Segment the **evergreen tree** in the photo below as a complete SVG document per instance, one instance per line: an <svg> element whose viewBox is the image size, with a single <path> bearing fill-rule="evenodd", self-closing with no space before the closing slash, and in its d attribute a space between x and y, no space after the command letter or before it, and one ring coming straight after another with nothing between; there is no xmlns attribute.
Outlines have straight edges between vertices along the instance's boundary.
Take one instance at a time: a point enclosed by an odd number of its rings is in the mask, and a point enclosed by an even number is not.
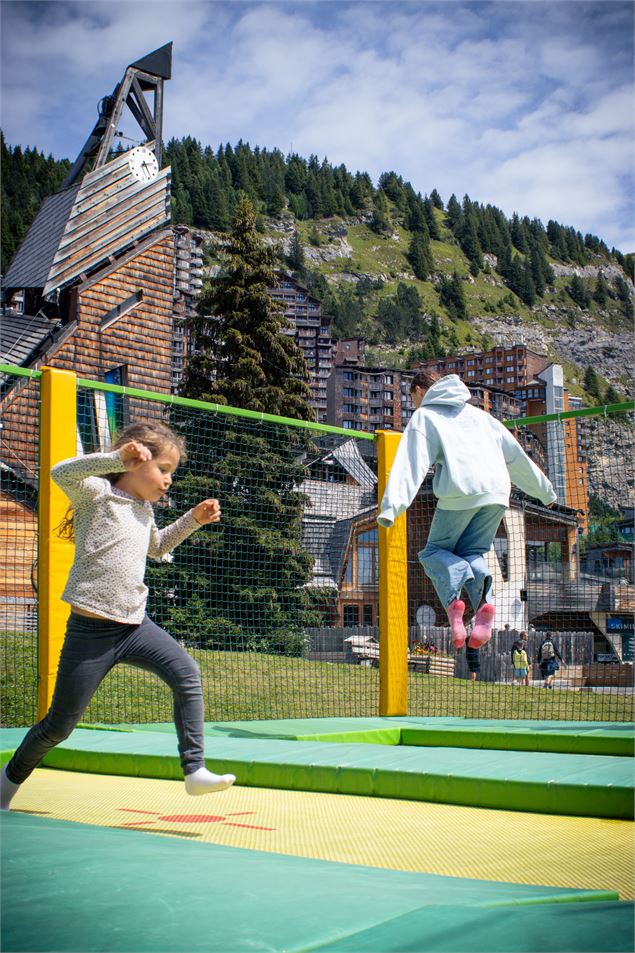
<svg viewBox="0 0 635 953"><path fill-rule="evenodd" d="M462 218L462 213L461 206L453 193L448 201L446 216L448 226L455 235L457 234Z"/></svg>
<svg viewBox="0 0 635 953"><path fill-rule="evenodd" d="M534 244L530 256L530 268L532 281L536 293L540 298L544 294L546 287L544 259L538 246Z"/></svg>
<svg viewBox="0 0 635 953"><path fill-rule="evenodd" d="M421 299L418 291L415 286L399 282L395 295L381 298L378 305L377 317L382 327L384 338L387 343L394 344L406 338L415 339L425 332L425 324L421 310Z"/></svg>
<svg viewBox="0 0 635 953"><path fill-rule="evenodd" d="M613 386L609 384L605 392L604 399L604 403L608 405L611 404L615 404L621 402L621 397L620 395Z"/></svg>
<svg viewBox="0 0 635 953"><path fill-rule="evenodd" d="M307 403L310 393L307 383L308 371L302 354L292 338L282 332L286 324L282 312L267 290L276 284L274 251L259 237L256 228L256 214L251 202L244 194L239 201L227 251L228 263L221 275L205 287L201 296L198 315L191 320L190 329L194 351L184 374L182 392L187 396L285 416L309 419L311 415Z"/></svg>
<svg viewBox="0 0 635 953"><path fill-rule="evenodd" d="M312 562L301 542L303 498L297 489L307 474L304 461L313 448L306 428L271 424L236 415L216 419L185 407L172 407L173 424L188 440L188 456L170 493L179 505L191 505L191 499L207 496L220 498L224 521L218 526L183 543L171 567L156 570L155 613L176 637L196 636L210 647L246 649L286 654L301 654L304 626L318 622L306 587ZM311 419L306 362L292 338L282 333L286 322L267 290L275 283L274 254L257 233L255 209L247 196L240 197L227 251L228 260L220 276L204 288L198 316L191 320L190 329L195 350L188 363L180 392L186 396L306 420ZM206 434L217 429L215 445L223 451L211 459Z"/></svg>
<svg viewBox="0 0 635 953"><path fill-rule="evenodd" d="M304 248L299 233L296 228L291 241L287 260L291 268L295 271L303 274L305 267L305 259Z"/></svg>
<svg viewBox="0 0 635 953"><path fill-rule="evenodd" d="M380 189L376 194L374 200L374 205L373 216L370 223L370 228L378 234L382 235L392 230L392 224L388 202L385 193Z"/></svg>
<svg viewBox="0 0 635 953"><path fill-rule="evenodd" d="M566 289L569 295L578 306L583 309L588 309L590 305L590 295L582 279L576 274L575 274Z"/></svg>
<svg viewBox="0 0 635 953"><path fill-rule="evenodd" d="M621 307L623 313L629 320L633 320L633 297L632 290L624 279L620 276L618 276L615 282L615 288Z"/></svg>
<svg viewBox="0 0 635 953"><path fill-rule="evenodd" d="M584 381L584 387L588 394L595 398L599 401L601 396L599 382L595 370L590 364L585 370Z"/></svg>
<svg viewBox="0 0 635 953"><path fill-rule="evenodd" d="M407 257L412 267L415 277L421 280L426 280L434 272L434 264L427 230L415 232L411 240Z"/></svg>
<svg viewBox="0 0 635 953"><path fill-rule="evenodd" d="M444 204L438 192L435 187L430 194L430 198L436 209L444 210Z"/></svg>
<svg viewBox="0 0 635 953"><path fill-rule="evenodd" d="M456 233L463 251L471 265L472 274L477 275L483 266L482 251L478 236L478 223L476 211L468 196L464 196L461 219L458 224Z"/></svg>
<svg viewBox="0 0 635 953"><path fill-rule="evenodd" d="M606 306L609 294L609 288L603 273L600 269L597 278L593 296L593 300L602 308Z"/></svg>
<svg viewBox="0 0 635 953"><path fill-rule="evenodd" d="M451 279L443 276L439 284L438 289L440 303L446 308L449 316L455 319L460 319L467 320L468 316L467 308L462 283L458 273L454 271Z"/></svg>

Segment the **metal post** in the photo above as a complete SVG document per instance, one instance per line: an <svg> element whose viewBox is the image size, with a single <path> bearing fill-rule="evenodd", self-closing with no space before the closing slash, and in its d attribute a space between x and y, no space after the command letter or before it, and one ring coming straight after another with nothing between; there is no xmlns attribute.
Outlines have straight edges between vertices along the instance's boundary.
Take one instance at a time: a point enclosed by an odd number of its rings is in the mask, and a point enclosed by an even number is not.
<svg viewBox="0 0 635 953"><path fill-rule="evenodd" d="M70 609L60 598L73 560L74 544L54 531L63 519L69 505L68 498L51 480L51 469L55 464L76 454L76 376L73 372L44 367L41 380L39 494L38 584L38 717L43 718L51 703L65 629Z"/></svg>
<svg viewBox="0 0 635 953"><path fill-rule="evenodd" d="M380 716L406 716L408 707L408 582L406 513L398 518L390 529L379 527L379 615L380 637ZM377 431L378 483L378 500L381 501L401 435L390 431Z"/></svg>

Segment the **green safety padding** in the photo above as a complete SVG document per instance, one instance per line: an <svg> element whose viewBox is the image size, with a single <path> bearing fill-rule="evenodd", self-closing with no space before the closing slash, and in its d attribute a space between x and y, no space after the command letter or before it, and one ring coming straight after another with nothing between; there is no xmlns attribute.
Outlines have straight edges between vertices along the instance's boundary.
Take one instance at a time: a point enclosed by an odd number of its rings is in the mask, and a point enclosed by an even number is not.
<svg viewBox="0 0 635 953"><path fill-rule="evenodd" d="M630 758L537 752L500 751L459 748L304 742L275 739L215 738L206 746L206 759L213 771L235 773L240 785L387 797L555 814L632 819L634 780ZM49 753L42 764L49 767L79 771L171 779L181 778L174 734L144 732L114 733L81 729Z"/></svg>
<svg viewBox="0 0 635 953"><path fill-rule="evenodd" d="M543 751L632 757L635 753L635 728L634 724L552 721L467 719L458 717L402 718L356 718L290 719L246 722L206 723L206 736L244 737L343 742L484 748L500 750ZM174 727L168 723L130 726L136 730L172 733Z"/></svg>
<svg viewBox="0 0 635 953"><path fill-rule="evenodd" d="M553 904L567 903L575 907L617 900L615 891L585 891L481 881L379 869L194 842L137 831L101 828L15 813L2 815L3 879L2 950L6 953L121 951L140 953L229 953L300 953L370 930L426 908L436 916L440 905L463 916L466 909L487 911L494 921L506 908L527 905L537 920Z"/></svg>
<svg viewBox="0 0 635 953"><path fill-rule="evenodd" d="M454 727L447 724L433 728L403 727L401 731L401 744L406 745L466 747L498 750L535 751L633 757L635 750L634 736L605 730L580 732L553 729L549 731L537 732L534 727L518 729L506 727Z"/></svg>
<svg viewBox="0 0 635 953"><path fill-rule="evenodd" d="M534 953L539 950L543 953L633 953L635 939L633 902L607 902L603 903L572 903L535 907L507 907L494 910L452 906L426 907L356 934L312 948L317 953L456 953Z"/></svg>

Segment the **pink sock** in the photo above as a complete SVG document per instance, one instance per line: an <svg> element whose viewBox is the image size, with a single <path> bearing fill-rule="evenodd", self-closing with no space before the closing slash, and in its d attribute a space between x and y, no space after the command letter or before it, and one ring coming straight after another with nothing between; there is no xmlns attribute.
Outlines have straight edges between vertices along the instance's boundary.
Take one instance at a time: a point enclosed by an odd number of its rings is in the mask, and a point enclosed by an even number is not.
<svg viewBox="0 0 635 953"><path fill-rule="evenodd" d="M463 617L465 609L465 604L462 600L456 599L447 607L447 614L451 629L451 636L454 647L457 649L463 648L467 634L463 621Z"/></svg>
<svg viewBox="0 0 635 953"><path fill-rule="evenodd" d="M467 645L473 648L478 648L491 639L493 621L495 614L495 607L487 602L480 606L475 615L473 628Z"/></svg>

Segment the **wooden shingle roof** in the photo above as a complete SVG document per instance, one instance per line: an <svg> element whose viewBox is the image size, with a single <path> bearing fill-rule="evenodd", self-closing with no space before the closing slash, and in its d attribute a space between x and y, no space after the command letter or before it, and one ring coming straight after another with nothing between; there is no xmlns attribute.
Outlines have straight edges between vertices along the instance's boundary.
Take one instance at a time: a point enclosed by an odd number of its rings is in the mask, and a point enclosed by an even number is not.
<svg viewBox="0 0 635 953"><path fill-rule="evenodd" d="M41 349L46 342L52 340L54 331L59 326L58 322L52 321L41 315L27 315L8 310L0 315L0 363L26 366L30 361Z"/></svg>
<svg viewBox="0 0 635 953"><path fill-rule="evenodd" d="M66 226L76 197L80 187L79 184L48 197L42 205L10 265L3 282L4 288L43 288L47 281L50 268Z"/></svg>
<svg viewBox="0 0 635 953"><path fill-rule="evenodd" d="M9 268L4 281L4 288L40 289L46 298L94 270L170 220L170 168L165 168L150 182L139 182L131 175L126 152L86 175L81 183L58 193L46 200Z"/></svg>

